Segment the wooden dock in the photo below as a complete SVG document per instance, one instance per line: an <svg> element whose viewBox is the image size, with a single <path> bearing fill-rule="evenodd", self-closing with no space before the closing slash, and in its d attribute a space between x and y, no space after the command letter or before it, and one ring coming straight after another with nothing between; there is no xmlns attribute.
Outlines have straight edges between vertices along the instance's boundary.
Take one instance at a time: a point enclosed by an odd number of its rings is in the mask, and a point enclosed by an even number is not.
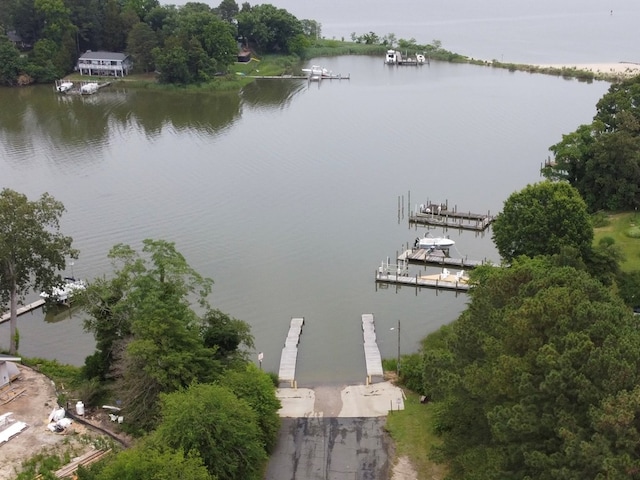
<svg viewBox="0 0 640 480"><path fill-rule="evenodd" d="M465 230L484 231L490 226L494 219L490 212L485 213L474 213L470 211L463 212L458 210L456 205L451 211L448 207L448 203L440 204L427 203L421 205L409 213L409 223L434 226L442 226L446 228L453 228Z"/></svg>
<svg viewBox="0 0 640 480"><path fill-rule="evenodd" d="M290 382L291 387L296 387L295 374L295 370L296 366L299 340L304 322L304 318L291 318L290 327L285 341L285 345L282 350L279 372L279 382Z"/></svg>
<svg viewBox="0 0 640 480"><path fill-rule="evenodd" d="M362 322L365 358L367 373L367 384L371 384L373 376L383 377L384 373L382 365L381 355L378 347L376 338L374 318L373 314L362 314Z"/></svg>
<svg viewBox="0 0 640 480"><path fill-rule="evenodd" d="M17 309L17 316L20 316L24 314L32 311L43 306L45 303L45 299L40 299L36 301L21 307ZM10 313L4 313L0 318L0 323L2 323L10 320Z"/></svg>
<svg viewBox="0 0 640 480"><path fill-rule="evenodd" d="M448 267L466 268L470 269L491 263L487 259L481 260L474 260L466 258L454 258L446 256L442 251L436 250L430 251L426 249L409 249L400 254L397 260L400 262L406 262L412 264L439 266Z"/></svg>
<svg viewBox="0 0 640 480"><path fill-rule="evenodd" d="M406 274L397 274L394 268L387 270L380 267L376 270L375 277L376 283L391 284L401 286L411 286L417 289L421 287L458 291L468 291L471 287L462 276L455 274L445 273L433 275L421 275L417 274L413 276Z"/></svg>
<svg viewBox="0 0 640 480"><path fill-rule="evenodd" d="M350 80L350 74L345 75L339 74L332 74L330 75L318 76L315 78L305 75L288 75L270 76L248 75L244 76L247 78L260 79L283 79L310 80Z"/></svg>

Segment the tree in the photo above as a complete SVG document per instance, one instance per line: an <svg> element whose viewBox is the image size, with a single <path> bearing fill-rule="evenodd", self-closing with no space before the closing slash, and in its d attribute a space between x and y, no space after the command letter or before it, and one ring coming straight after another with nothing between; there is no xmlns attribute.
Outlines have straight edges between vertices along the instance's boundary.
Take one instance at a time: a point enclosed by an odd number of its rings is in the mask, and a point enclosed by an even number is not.
<svg viewBox="0 0 640 480"><path fill-rule="evenodd" d="M220 384L227 387L239 398L247 402L252 409L257 413L257 421L261 434L261 443L264 447L266 453L270 453L276 445L279 430L281 423L278 411L281 407L281 403L275 394L275 387L269 375L259 369L252 363L248 363L242 369L230 370L220 379Z"/></svg>
<svg viewBox="0 0 640 480"><path fill-rule="evenodd" d="M161 412L162 420L153 435L153 441L160 445L166 445L174 449L189 452L197 452L210 473L220 480L249 480L261 478L262 469L267 457L262 444L262 436L258 427L257 416L246 401L235 396L229 389L219 385L209 384L193 384L186 390L163 395Z"/></svg>
<svg viewBox="0 0 640 480"><path fill-rule="evenodd" d="M127 40L127 51L133 58L136 66L142 68L143 72L148 72L154 69L154 65L152 51L158 44L158 40L156 34L147 23L139 22L130 30Z"/></svg>
<svg viewBox="0 0 640 480"><path fill-rule="evenodd" d="M502 258L508 262L521 255L532 257L539 255L551 255L559 253L561 248L568 246L575 247L584 259L590 251L593 238L593 230L586 205L577 190L566 183L545 181L534 185L529 185L519 192L513 193L504 203L503 211L497 216L493 225L493 239Z"/></svg>
<svg viewBox="0 0 640 480"><path fill-rule="evenodd" d="M601 478L637 478L638 453L636 447L637 389L640 354L636 346L640 339L639 323L626 306L605 287L586 273L567 267L556 267L549 258L515 260L510 268L483 267L478 272L478 282L470 292L470 306L430 350L425 350L425 387L438 403L436 420L443 443L439 451L441 458L450 462L452 478L559 478L568 479Z"/></svg>
<svg viewBox="0 0 640 480"><path fill-rule="evenodd" d="M255 45L259 50L269 53L288 52L289 41L297 35L303 33L302 24L297 18L284 9L279 9L272 5L268 4L253 6L248 10L243 10L237 15L238 25L238 31L239 35L246 38Z"/></svg>
<svg viewBox="0 0 640 480"><path fill-rule="evenodd" d="M3 304L10 303L10 353L15 354L17 349L16 341L17 305L30 290L48 290L57 285L62 284L62 278L58 272L66 267L66 257L77 258L78 252L72 248L72 238L61 234L59 228L59 220L65 209L62 203L45 192L37 201L29 201L26 196L5 187L0 194L0 298Z"/></svg>
<svg viewBox="0 0 640 480"><path fill-rule="evenodd" d="M223 20L230 23L235 19L235 17L239 12L239 8L235 0L222 0L217 9L218 13Z"/></svg>
<svg viewBox="0 0 640 480"><path fill-rule="evenodd" d="M153 447L143 442L130 449L120 452L102 465L97 466L88 470L79 471L78 480L173 480L178 478L182 480L216 480L209 473L199 457L179 450L162 449Z"/></svg>
<svg viewBox="0 0 640 480"><path fill-rule="evenodd" d="M0 85L5 86L13 86L17 84L18 78L24 69L24 63L17 48L5 38L0 37Z"/></svg>

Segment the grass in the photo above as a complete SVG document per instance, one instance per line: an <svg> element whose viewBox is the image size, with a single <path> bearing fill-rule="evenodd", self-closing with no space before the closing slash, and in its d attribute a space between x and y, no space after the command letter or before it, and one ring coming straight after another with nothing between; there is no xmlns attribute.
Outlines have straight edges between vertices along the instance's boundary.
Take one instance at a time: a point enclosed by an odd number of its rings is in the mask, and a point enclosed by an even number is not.
<svg viewBox="0 0 640 480"><path fill-rule="evenodd" d="M406 393L407 397L404 403L405 410L392 412L387 418L386 428L395 443L396 457L405 456L409 458L417 474L418 480L442 480L446 474L446 467L430 460L431 447L439 443L438 437L433 433L435 404L421 404L419 396L411 392Z"/></svg>
<svg viewBox="0 0 640 480"><path fill-rule="evenodd" d="M640 213L636 212L624 212L607 215L608 222L604 225L594 228L594 243L597 245L600 240L605 237L612 237L615 241L615 245L621 249L626 260L620 265L623 271L628 272L640 270Z"/></svg>

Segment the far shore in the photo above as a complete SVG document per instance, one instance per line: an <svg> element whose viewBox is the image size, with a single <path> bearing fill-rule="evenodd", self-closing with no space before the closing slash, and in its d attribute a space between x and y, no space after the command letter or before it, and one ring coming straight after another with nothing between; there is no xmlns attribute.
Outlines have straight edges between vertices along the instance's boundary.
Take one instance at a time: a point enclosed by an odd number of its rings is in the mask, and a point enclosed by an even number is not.
<svg viewBox="0 0 640 480"><path fill-rule="evenodd" d="M563 64L537 64L534 66L541 68L547 68L565 70L572 70L590 72L596 75L612 76L617 77L632 77L640 74L640 63L628 62L621 62L614 63L577 63L573 64L569 63Z"/></svg>

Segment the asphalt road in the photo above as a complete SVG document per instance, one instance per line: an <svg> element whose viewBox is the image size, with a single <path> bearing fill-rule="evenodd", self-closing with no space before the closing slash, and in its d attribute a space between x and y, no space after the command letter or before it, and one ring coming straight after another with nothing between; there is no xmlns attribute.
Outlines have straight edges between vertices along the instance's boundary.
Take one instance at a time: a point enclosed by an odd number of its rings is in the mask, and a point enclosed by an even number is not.
<svg viewBox="0 0 640 480"><path fill-rule="evenodd" d="M311 389L279 389L278 394L283 406L280 412L282 423L277 446L270 459L265 480L386 480L390 478L389 439L384 429L389 409L404 409L404 398L401 390L386 381L368 386L322 387Z"/></svg>

